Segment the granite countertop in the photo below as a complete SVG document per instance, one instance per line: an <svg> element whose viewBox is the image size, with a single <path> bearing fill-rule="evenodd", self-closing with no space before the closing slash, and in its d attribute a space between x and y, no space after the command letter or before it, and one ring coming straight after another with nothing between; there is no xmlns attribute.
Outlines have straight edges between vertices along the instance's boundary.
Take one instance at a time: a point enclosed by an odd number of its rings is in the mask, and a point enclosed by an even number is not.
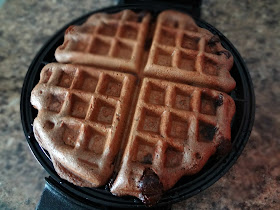
<svg viewBox="0 0 280 210"><path fill-rule="evenodd" d="M280 48L280 28L279 24L280 14L280 1L275 0L259 1L238 1L204 0L202 7L202 18L223 32L236 47L244 58L253 80L256 98L256 114L254 127L251 136L245 149L235 165L218 181L206 190L191 198L173 205L172 209L280 209L280 85L280 64L279 60ZM19 111L20 95L22 84L29 65L37 52L46 41L59 29L71 20L93 10L113 4L115 1L86 0L81 3L77 1L55 0L50 1L22 0L2 1L0 3L0 69L1 73L0 80L0 195L0 209L34 209L39 199L44 186L44 177L48 176L33 156L29 149L22 130Z"/></svg>

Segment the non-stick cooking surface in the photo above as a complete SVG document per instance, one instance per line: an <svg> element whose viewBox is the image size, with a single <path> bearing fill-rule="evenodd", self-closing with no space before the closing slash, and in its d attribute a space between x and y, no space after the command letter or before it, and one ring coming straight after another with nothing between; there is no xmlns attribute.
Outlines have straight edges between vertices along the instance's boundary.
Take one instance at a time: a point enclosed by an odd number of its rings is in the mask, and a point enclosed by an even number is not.
<svg viewBox="0 0 280 210"><path fill-rule="evenodd" d="M117 197L112 195L106 187L94 188L86 188L78 187L60 178L55 171L48 153L38 145L33 133L32 123L37 114L37 110L33 108L30 102L30 95L32 90L39 80L41 70L47 64L51 62L56 62L54 55L55 49L63 43L64 32L69 25L78 25L84 22L92 13L101 12L114 13L126 9L131 9L135 11L148 10L155 16L164 9L175 9L186 12L181 6L160 4L142 4L140 5L127 5L105 8L83 16L78 19L71 22L55 34L42 48L37 55L30 66L25 78L21 98L21 115L23 128L29 145L33 153L39 162L57 183L57 186L64 191L67 195L83 202L99 204L104 206L125 207L138 207L143 206L140 200L130 197ZM240 155L249 137L253 125L255 110L255 101L252 82L249 74L244 62L238 52L230 42L219 31L209 24L196 18L196 22L199 26L207 29L220 37L223 46L233 54L234 58L234 65L231 71L232 76L236 82L236 87L231 93L236 105L236 112L232 124L232 150L227 156L223 157L213 156L198 174L181 178L177 184L171 189L165 192L158 205L161 206L177 202L192 196L196 194L210 186L223 176L235 162Z"/></svg>

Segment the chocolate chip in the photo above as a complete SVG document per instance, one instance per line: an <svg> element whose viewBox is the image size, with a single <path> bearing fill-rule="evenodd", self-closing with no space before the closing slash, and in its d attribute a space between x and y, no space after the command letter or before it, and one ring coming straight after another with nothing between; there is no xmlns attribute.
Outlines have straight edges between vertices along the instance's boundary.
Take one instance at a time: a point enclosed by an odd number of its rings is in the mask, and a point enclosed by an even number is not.
<svg viewBox="0 0 280 210"><path fill-rule="evenodd" d="M216 154L219 156L223 156L227 154L231 151L232 147L231 141L229 139L221 138L220 142L217 148Z"/></svg>
<svg viewBox="0 0 280 210"><path fill-rule="evenodd" d="M227 58L228 60L231 56L231 53L227 51L219 51L215 53L218 55L220 55L224 54Z"/></svg>
<svg viewBox="0 0 280 210"><path fill-rule="evenodd" d="M201 159L202 158L200 154L201 153L196 152L198 153L195 153L196 160L197 159Z"/></svg>
<svg viewBox="0 0 280 210"><path fill-rule="evenodd" d="M153 154L149 153L148 154L144 156L142 163L145 164L150 164L151 166L152 162L152 155Z"/></svg>
<svg viewBox="0 0 280 210"><path fill-rule="evenodd" d="M220 43L220 38L216 35L215 35L208 41L208 45L210 48L215 46L219 41Z"/></svg>
<svg viewBox="0 0 280 210"><path fill-rule="evenodd" d="M215 103L215 107L217 107L223 105L223 95L221 92L218 96L218 98L216 98Z"/></svg>
<svg viewBox="0 0 280 210"><path fill-rule="evenodd" d="M150 168L146 168L144 171L142 176L139 182L138 187L140 189L141 193L140 198L144 204L145 203L148 206L154 205L160 199L163 192L163 186L159 179L158 175L151 169Z"/></svg>

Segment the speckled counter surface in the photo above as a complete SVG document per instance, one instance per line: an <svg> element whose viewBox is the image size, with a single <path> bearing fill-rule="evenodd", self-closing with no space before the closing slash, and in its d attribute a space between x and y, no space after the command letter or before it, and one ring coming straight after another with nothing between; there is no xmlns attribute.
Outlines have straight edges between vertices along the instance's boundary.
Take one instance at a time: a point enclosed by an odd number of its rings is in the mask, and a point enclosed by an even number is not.
<svg viewBox="0 0 280 210"><path fill-rule="evenodd" d="M275 0L259 1L229 1L215 0L208 1L204 0L202 7L202 18L223 32L236 47L244 58L253 80L256 97L256 115L255 124L249 141L244 151L236 163L226 175L208 189L189 199L173 205L172 209L280 209L280 86L280 64L279 60L280 48L280 26L277 22L280 18L280 1ZM29 65L37 52L52 34L71 20L89 11L113 4L113 1L100 1L86 0L81 3L63 0L42 1L30 0L8 0L0 9L0 108L0 209L34 209L39 199L44 186L44 177L48 176L32 155L27 145L21 126L19 109L21 87Z"/></svg>

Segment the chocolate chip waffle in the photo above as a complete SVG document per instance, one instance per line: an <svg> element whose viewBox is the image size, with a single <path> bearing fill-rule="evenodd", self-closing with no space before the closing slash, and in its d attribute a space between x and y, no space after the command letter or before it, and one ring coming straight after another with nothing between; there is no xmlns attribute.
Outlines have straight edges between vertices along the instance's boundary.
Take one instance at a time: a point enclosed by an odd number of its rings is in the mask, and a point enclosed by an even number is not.
<svg viewBox="0 0 280 210"><path fill-rule="evenodd" d="M201 170L211 155L217 152L226 153L231 147L231 123L235 110L234 101L225 92L231 91L236 85L229 72L233 62L233 56L221 46L219 37L197 26L189 16L173 11L165 11L158 15L155 31L150 21L152 17L147 13L137 13L127 10L114 14L93 14L82 26L72 26L67 29L63 44L57 48L55 55L58 62L76 63L76 65L52 63L42 69L40 83L32 90L31 103L40 111L34 122L34 131L37 141L49 152L57 173L63 178L79 186L95 187L105 185L114 171L117 176L113 178L110 184L112 193L119 196L128 195L136 196L148 205L156 203L160 198L163 192L171 188L182 176L195 174ZM149 39L153 40L149 47ZM103 69L95 67L101 65Z"/></svg>
<svg viewBox="0 0 280 210"><path fill-rule="evenodd" d="M37 117L34 121L34 133L37 140L50 154L56 170L61 177L77 185L90 187L94 187L106 184L113 171L115 158L118 153L124 128L123 126L126 120L130 98L135 82L135 77L131 75L115 72L106 71L94 68L74 65L68 65L53 63L44 67L41 73L40 81L33 90L31 96L31 103L37 108L39 112Z"/></svg>
<svg viewBox="0 0 280 210"><path fill-rule="evenodd" d="M205 164L211 155L213 155L219 147L223 147L223 151L230 148L230 123L235 111L235 107L234 102L231 97L224 93L208 89L195 87L166 81L148 78L144 78L137 104L132 127L120 171L111 189L114 194L121 195L129 194L138 197L148 204L153 203L160 198L162 192L170 188L184 175L191 175L197 173Z"/></svg>
<svg viewBox="0 0 280 210"><path fill-rule="evenodd" d="M221 44L218 36L215 36L207 30L204 29L197 26L192 18L185 14L174 11L164 11L158 16L154 35L149 57L144 71L147 76L157 77L163 79L168 79L174 81L186 82L188 83L224 91L225 92L230 92L235 86L235 82L229 72L233 64L233 58L230 52L224 49Z"/></svg>
<svg viewBox="0 0 280 210"><path fill-rule="evenodd" d="M133 72L137 72L139 68L141 60L141 56L144 46L145 39L147 32L150 19L150 15L147 13L135 13L129 10L125 10L116 14L111 14L99 13L91 16L85 23L80 26L70 26L65 33L65 39L63 44L56 49L55 56L58 61L64 63L75 63L100 66L120 71Z"/></svg>

